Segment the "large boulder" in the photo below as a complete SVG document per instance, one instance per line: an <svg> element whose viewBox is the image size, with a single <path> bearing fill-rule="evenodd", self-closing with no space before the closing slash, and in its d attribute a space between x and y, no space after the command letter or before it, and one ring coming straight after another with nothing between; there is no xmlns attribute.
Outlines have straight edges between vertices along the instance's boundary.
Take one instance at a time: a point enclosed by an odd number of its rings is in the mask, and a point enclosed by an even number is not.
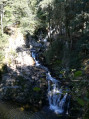
<svg viewBox="0 0 89 119"><path fill-rule="evenodd" d="M16 73L14 72L8 73L3 75L2 81L0 86L0 90L2 98L3 99L7 100L11 100L16 101L22 103L28 103L39 104L41 100L43 103L46 98L46 91L47 87L46 74L45 70L41 69L42 68L32 67L23 67L22 72L20 72L20 75L16 75Z"/></svg>

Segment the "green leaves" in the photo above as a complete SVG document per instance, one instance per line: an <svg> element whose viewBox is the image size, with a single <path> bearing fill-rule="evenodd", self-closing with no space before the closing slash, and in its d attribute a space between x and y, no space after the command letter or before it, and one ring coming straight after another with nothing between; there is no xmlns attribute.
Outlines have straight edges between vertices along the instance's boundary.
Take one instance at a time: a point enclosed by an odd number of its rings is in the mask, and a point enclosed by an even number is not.
<svg viewBox="0 0 89 119"><path fill-rule="evenodd" d="M82 76L82 71L77 71L74 73L74 77L78 77Z"/></svg>
<svg viewBox="0 0 89 119"><path fill-rule="evenodd" d="M33 90L37 92L41 91L40 90L40 88L38 87L34 87Z"/></svg>
<svg viewBox="0 0 89 119"><path fill-rule="evenodd" d="M77 102L82 106L86 105L85 104L84 100L80 98L77 98Z"/></svg>

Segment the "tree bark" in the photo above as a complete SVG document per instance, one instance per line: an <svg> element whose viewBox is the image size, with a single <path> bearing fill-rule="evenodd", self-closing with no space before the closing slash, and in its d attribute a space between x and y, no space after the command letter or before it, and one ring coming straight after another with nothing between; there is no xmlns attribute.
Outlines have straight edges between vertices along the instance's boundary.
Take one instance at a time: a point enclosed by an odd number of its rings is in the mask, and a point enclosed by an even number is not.
<svg viewBox="0 0 89 119"><path fill-rule="evenodd" d="M1 13L1 31L3 36L3 19L2 21L3 17L3 13Z"/></svg>

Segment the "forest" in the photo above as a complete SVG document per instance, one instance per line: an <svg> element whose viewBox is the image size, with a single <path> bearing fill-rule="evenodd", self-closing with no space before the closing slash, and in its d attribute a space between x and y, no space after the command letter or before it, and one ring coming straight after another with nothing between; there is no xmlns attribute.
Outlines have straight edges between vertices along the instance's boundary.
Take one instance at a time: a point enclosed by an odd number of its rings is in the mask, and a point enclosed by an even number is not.
<svg viewBox="0 0 89 119"><path fill-rule="evenodd" d="M89 119L89 53L89 0L0 0L0 119L61 119Z"/></svg>

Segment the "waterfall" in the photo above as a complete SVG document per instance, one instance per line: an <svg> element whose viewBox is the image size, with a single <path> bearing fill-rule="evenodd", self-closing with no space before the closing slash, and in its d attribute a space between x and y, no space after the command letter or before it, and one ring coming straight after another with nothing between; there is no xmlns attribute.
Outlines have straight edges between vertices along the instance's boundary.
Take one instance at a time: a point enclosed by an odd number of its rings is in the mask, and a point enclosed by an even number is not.
<svg viewBox="0 0 89 119"><path fill-rule="evenodd" d="M55 112L57 114L64 114L62 113L68 114L69 106L69 102L70 104L69 99L70 99L68 95L68 93L67 93L63 95L63 90L60 85L60 81L59 81L52 77L48 69L48 68L45 67L40 64L39 61L36 60L36 56L35 52L32 52L32 56L35 61L37 67L38 66L39 66L45 69L47 69L46 78L48 82L48 93L47 93L49 104L49 108Z"/></svg>
<svg viewBox="0 0 89 119"><path fill-rule="evenodd" d="M62 92L62 88L60 87L59 86L58 81L51 76L49 72L46 74L46 77L48 81L48 97L50 109L54 111L55 113L60 114L65 112L66 100L67 102L68 93L67 93L63 96ZM68 115L68 111L67 109L67 113ZM51 84L52 81L52 86Z"/></svg>
<svg viewBox="0 0 89 119"><path fill-rule="evenodd" d="M32 56L35 62L36 66L40 66L39 62L36 60L36 56L34 52L32 52Z"/></svg>

